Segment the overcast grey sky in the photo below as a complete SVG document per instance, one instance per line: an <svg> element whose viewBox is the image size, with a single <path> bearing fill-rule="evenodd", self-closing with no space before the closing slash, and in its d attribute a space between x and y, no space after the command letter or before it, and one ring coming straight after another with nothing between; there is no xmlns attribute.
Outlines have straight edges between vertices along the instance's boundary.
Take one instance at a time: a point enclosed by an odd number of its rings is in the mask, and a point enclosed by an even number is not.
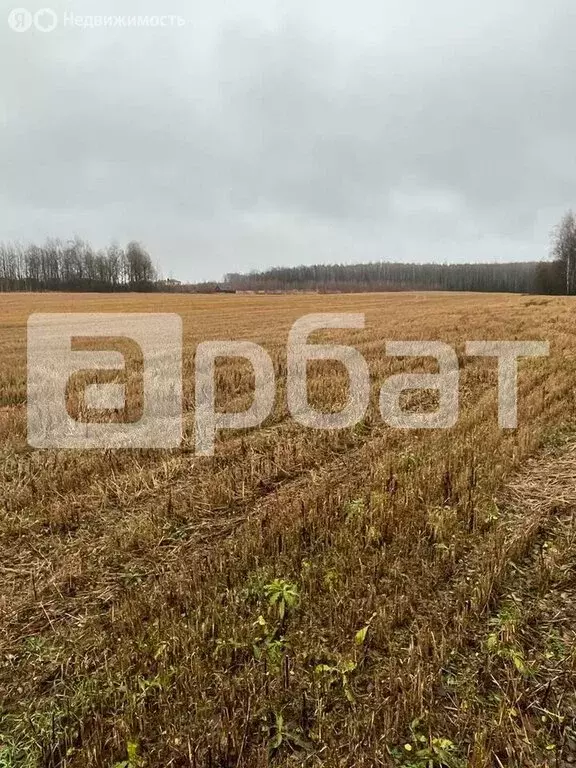
<svg viewBox="0 0 576 768"><path fill-rule="evenodd" d="M16 4L3 0L0 50L0 239L34 240L78 234L101 246L112 240L143 240L165 274L189 280L218 278L225 272L288 264L377 260L444 261L539 259L547 253L549 231L566 208L576 205L576 3L572 0L366 0L335 3L331 0L210 0L200 3L178 0L93 0L22 2L34 14L47 2L57 15L58 25L52 32L11 30L7 17ZM187 22L181 26L84 28L63 22L65 13L80 16L178 15Z"/></svg>

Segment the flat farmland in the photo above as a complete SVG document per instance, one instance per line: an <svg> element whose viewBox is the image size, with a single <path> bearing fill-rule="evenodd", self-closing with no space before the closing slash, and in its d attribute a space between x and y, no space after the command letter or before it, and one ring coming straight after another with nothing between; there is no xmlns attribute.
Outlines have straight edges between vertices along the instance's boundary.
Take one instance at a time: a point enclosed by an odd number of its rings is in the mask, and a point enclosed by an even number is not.
<svg viewBox="0 0 576 768"><path fill-rule="evenodd" d="M117 768L271 766L555 766L574 756L574 594L576 473L572 445L575 412L576 340L572 298L493 294L395 293L344 295L171 295L0 294L0 703L0 765L10 768ZM180 448L169 450L34 450L26 442L26 322L32 312L169 312L181 315L184 332L183 367L184 439ZM371 405L364 419L349 429L326 431L302 427L289 416L286 401L286 342L294 321L317 312L365 313L365 329L320 331L310 340L353 345L369 363L372 387ZM219 433L214 456L197 456L194 449L194 355L197 343L216 339L258 342L271 355L278 380L273 411L260 428ZM385 341L432 340L452 344L460 361L459 419L451 429L411 430L389 428L378 413L378 388L393 374L437 371L434 359L386 357ZM477 340L549 341L550 356L519 361L517 429L498 428L496 359L466 356L464 343ZM348 379L343 367L328 361L309 364L308 397L317 409L339 410L348 400ZM217 403L225 411L243 411L251 404L253 375L246 361L226 358L216 369ZM433 410L436 396L428 390L410 396L409 409Z"/></svg>

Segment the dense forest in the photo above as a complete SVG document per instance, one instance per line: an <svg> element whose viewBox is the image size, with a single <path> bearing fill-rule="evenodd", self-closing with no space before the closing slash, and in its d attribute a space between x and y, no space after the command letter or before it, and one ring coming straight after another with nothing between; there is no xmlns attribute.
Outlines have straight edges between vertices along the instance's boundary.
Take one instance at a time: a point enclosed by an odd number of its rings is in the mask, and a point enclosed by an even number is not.
<svg viewBox="0 0 576 768"><path fill-rule="evenodd" d="M0 291L84 291L88 292L139 291L154 290L157 280L157 273L150 256L142 245L133 241L124 248L114 244L103 250L94 250L90 245L79 238L65 242L55 239L49 239L42 245L0 244Z"/></svg>
<svg viewBox="0 0 576 768"><path fill-rule="evenodd" d="M245 275L237 274L227 274L224 282L237 290L268 291L287 291L354 292L377 291L432 290L485 292L562 293L563 284L559 277L560 271L556 262L534 262L475 264L416 264L376 262L356 265L323 265L276 268L261 272L253 272Z"/></svg>
<svg viewBox="0 0 576 768"><path fill-rule="evenodd" d="M226 275L225 282L231 289L247 291L291 291L348 292L426 290L552 294L576 294L576 216L569 210L552 233L551 260L529 262L446 264L416 264L385 262L343 265L339 264L275 268L259 272Z"/></svg>

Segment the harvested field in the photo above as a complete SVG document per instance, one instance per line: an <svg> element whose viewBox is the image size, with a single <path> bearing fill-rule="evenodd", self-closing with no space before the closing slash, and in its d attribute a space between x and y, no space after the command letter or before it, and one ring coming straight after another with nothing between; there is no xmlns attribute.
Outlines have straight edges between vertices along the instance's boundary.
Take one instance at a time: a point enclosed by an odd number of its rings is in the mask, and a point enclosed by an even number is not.
<svg viewBox="0 0 576 768"><path fill-rule="evenodd" d="M574 595L576 455L571 445L575 412L576 345L573 299L485 294L398 293L330 296L9 295L0 296L0 433L1 439L0 686L2 706L0 766L25 768L309 766L556 766L575 759ZM37 451L26 446L26 321L31 312L176 312L184 322L184 393L186 436L182 448L169 451ZM287 333L295 319L312 312L365 312L365 330L324 332L317 337L355 346L369 363L373 386L372 410L355 428L330 432L302 428L288 416L283 379ZM215 339L251 340L262 344L273 357L279 384L274 412L260 429L222 433L214 457L196 457L193 444L194 350L198 342ZM447 430L397 430L384 425L378 411L378 388L391 373L434 371L433 361L385 357L385 340L425 340L450 342L460 358L460 414L457 426ZM551 356L519 362L518 429L498 428L496 361L463 354L466 340L549 340ZM333 363L314 363L309 370L309 398L317 407L340 408L347 398L347 376ZM229 411L248 408L253 376L247 363L231 359L218 366L218 401ZM435 399L426 394L412 398L410 408L434 408Z"/></svg>

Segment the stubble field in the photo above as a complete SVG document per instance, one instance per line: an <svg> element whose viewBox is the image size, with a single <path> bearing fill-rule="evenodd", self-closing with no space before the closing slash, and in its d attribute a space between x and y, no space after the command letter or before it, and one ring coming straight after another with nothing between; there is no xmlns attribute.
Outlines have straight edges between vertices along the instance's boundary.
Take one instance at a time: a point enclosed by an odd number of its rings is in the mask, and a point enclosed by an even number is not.
<svg viewBox="0 0 576 768"><path fill-rule="evenodd" d="M572 299L484 294L397 293L330 296L0 295L0 703L0 767L135 768L266 766L555 766L575 757L574 594L576 473L571 445L575 412L576 342ZM26 322L30 312L96 312L176 312L184 322L184 395L186 435L182 448L169 451L37 451L26 445ZM372 408L356 427L334 432L307 430L288 417L284 383L287 332L295 320L311 312L365 312L366 329L323 333L314 338L355 345L369 362L373 388ZM252 340L262 344L272 356L279 378L274 414L257 430L221 434L214 457L196 457L193 444L194 354L196 343L214 339ZM395 372L435 371L433 361L386 358L385 340L442 340L453 345L460 358L460 418L450 430L396 430L384 425L378 411L378 385ZM549 340L551 356L519 362L518 429L498 429L496 361L463 355L466 340ZM218 366L218 402L229 411L249 406L252 375L246 363L229 359ZM310 402L334 409L347 401L347 377L336 364L316 363L309 370ZM426 392L409 407L434 408L434 399Z"/></svg>

